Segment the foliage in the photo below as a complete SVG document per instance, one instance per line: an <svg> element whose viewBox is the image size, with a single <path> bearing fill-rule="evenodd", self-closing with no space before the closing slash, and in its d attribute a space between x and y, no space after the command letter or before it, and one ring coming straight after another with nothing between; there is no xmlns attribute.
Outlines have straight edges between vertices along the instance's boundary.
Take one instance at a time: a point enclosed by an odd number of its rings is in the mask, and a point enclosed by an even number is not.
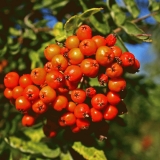
<svg viewBox="0 0 160 160"><path fill-rule="evenodd" d="M145 42L152 42L156 51L160 52L157 37L159 37L160 7L160 3L155 0L149 0L148 8L151 13L149 16L153 16L156 21L154 25L148 24L144 19L148 17L139 17L140 11L135 0L123 0L124 6L120 5L118 1L108 0L105 2L101 0L92 1L86 0L46 0L17 1L9 0L2 3L0 9L0 73L2 78L0 80L0 106L1 110L0 115L0 159L18 160L39 160L44 159L48 160L52 159L59 160L86 159L91 160L95 159L130 160L137 160L160 159L159 149L159 135L160 131L159 126L160 119L159 98L159 93L160 85L156 83L154 78L138 74L133 76L126 75L128 87L128 92L126 100L128 113L115 120L110 122L112 124L108 134L108 139L104 142L99 141L94 137L88 137L85 133L81 135L83 141L69 135L65 140L63 131L54 139L45 138L41 130L41 123L31 128L23 128L21 125L21 116L11 104L4 98L3 93L4 88L3 83L3 78L6 73L10 71L16 71L22 75L24 73L30 73L31 69L37 67L41 66L45 63L45 59L43 55L44 48L49 44L58 42L63 42L68 35L74 34L78 26L83 23L91 26L94 34L100 34L105 36L112 32L116 33L118 38L117 44L125 51L128 50L123 43L139 44ZM159 73L159 68L155 65L159 63L157 58L156 63L152 64L147 69L149 73L157 78ZM52 27L47 27L48 21L44 18L44 14L53 17L54 15L57 19L56 24ZM90 84L97 85L93 80ZM42 9L47 9L46 14ZM153 35L151 40L150 33Z"/></svg>

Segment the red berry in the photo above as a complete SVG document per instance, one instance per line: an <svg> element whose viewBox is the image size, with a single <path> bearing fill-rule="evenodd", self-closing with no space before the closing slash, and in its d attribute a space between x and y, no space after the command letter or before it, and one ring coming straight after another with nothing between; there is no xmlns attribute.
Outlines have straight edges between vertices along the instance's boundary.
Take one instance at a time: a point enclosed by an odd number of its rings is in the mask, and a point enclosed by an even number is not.
<svg viewBox="0 0 160 160"><path fill-rule="evenodd" d="M108 86L109 90L116 92L118 92L123 91L126 87L126 80L124 78L120 77L118 78L110 79L108 83Z"/></svg>
<svg viewBox="0 0 160 160"><path fill-rule="evenodd" d="M6 88L5 88L4 92L4 96L8 99L12 99L13 98L12 94L13 96L12 91L12 89Z"/></svg>
<svg viewBox="0 0 160 160"><path fill-rule="evenodd" d="M25 96L21 96L17 98L15 102L16 109L22 113L27 113L27 110L28 112L30 108L31 110L31 102L24 97Z"/></svg>
<svg viewBox="0 0 160 160"><path fill-rule="evenodd" d="M18 86L19 82L19 77L18 73L14 72L10 72L6 74L4 78L4 84L6 88L8 88L12 89L17 86Z"/></svg>
<svg viewBox="0 0 160 160"><path fill-rule="evenodd" d="M82 52L81 52L79 48L75 48L71 49L68 53L68 59L69 63L74 65L79 64L81 63L84 58L84 56Z"/></svg>
<svg viewBox="0 0 160 160"><path fill-rule="evenodd" d="M92 122L98 122L102 121L103 117L103 116L102 112L94 108L91 108L90 113L91 111L91 116Z"/></svg>
<svg viewBox="0 0 160 160"><path fill-rule="evenodd" d="M70 36L68 36L65 42L65 46L69 49L76 48L79 46L80 41L78 37L74 35Z"/></svg>
<svg viewBox="0 0 160 160"><path fill-rule="evenodd" d="M128 52L124 52L120 57L121 63L122 66L125 67L132 66L135 62L135 57L132 53Z"/></svg>
<svg viewBox="0 0 160 160"><path fill-rule="evenodd" d="M99 84L103 86L106 84L107 84L108 80L108 76L107 75L102 73L103 74L99 74L98 77Z"/></svg>
<svg viewBox="0 0 160 160"><path fill-rule="evenodd" d="M106 68L106 75L110 78L112 79L115 78L121 77L123 73L123 69L122 66L117 63L112 63L114 64L110 64L112 65Z"/></svg>
<svg viewBox="0 0 160 160"><path fill-rule="evenodd" d="M95 40L90 39L86 39L82 41L81 42L79 46L80 50L81 51L83 55L88 56L94 55L96 53L97 47L95 42L93 41Z"/></svg>
<svg viewBox="0 0 160 160"><path fill-rule="evenodd" d="M51 61L54 55L59 54L60 54L60 52L61 48L56 44L51 44L49 45L45 48L44 53L45 58L49 61Z"/></svg>
<svg viewBox="0 0 160 160"><path fill-rule="evenodd" d="M106 67L110 65L114 60L115 57L113 52L112 49L106 46L102 46L98 48L96 52L95 58L100 65Z"/></svg>
<svg viewBox="0 0 160 160"><path fill-rule="evenodd" d="M106 41L105 38L99 35L96 35L92 37L92 41L93 39L96 44L97 48L99 48L101 46L105 46L106 45Z"/></svg>
<svg viewBox="0 0 160 160"><path fill-rule="evenodd" d="M19 96L23 95L23 93L24 89L20 86L16 86L16 88L15 86L12 92L12 95L14 99L18 98Z"/></svg>
<svg viewBox="0 0 160 160"><path fill-rule="evenodd" d="M58 54L54 56L53 57L51 61L52 65L52 70L64 71L67 67L68 66L68 62L66 58L62 55L60 54Z"/></svg>
<svg viewBox="0 0 160 160"><path fill-rule="evenodd" d="M63 124L64 122L64 126L70 126L75 124L76 122L76 118L74 114L70 112L66 112L68 113L64 113L60 118L60 122L61 120Z"/></svg>
<svg viewBox="0 0 160 160"><path fill-rule="evenodd" d="M43 68L38 67L38 68L33 69L31 72L31 80L32 80L34 84L39 85L43 85L45 81L46 73L47 73L45 69Z"/></svg>
<svg viewBox="0 0 160 160"><path fill-rule="evenodd" d="M105 109L103 113L103 116L105 120L113 120L118 114L118 108L117 110L116 106L112 105L108 105Z"/></svg>
<svg viewBox="0 0 160 160"><path fill-rule="evenodd" d="M121 101L121 97L120 96L117 92L109 91L106 96L107 96L107 100L109 104L110 103L112 105L116 105Z"/></svg>
<svg viewBox="0 0 160 160"><path fill-rule="evenodd" d="M90 109L88 105L84 103L80 103L82 104L79 104L75 107L74 112L74 113L77 119L78 118L84 118L89 117L90 113Z"/></svg>
<svg viewBox="0 0 160 160"><path fill-rule="evenodd" d="M76 34L79 40L81 40L81 41L85 39L90 39L92 36L92 29L87 25L82 25L77 29Z"/></svg>
<svg viewBox="0 0 160 160"><path fill-rule="evenodd" d="M42 114L46 112L48 108L48 106L40 99L36 100L32 105L32 109L35 113L40 114Z"/></svg>
<svg viewBox="0 0 160 160"><path fill-rule="evenodd" d="M85 76L93 78L97 76L99 69L99 64L98 63L95 59L87 58L85 59L81 62L80 67L82 72Z"/></svg>
<svg viewBox="0 0 160 160"><path fill-rule="evenodd" d="M71 82L74 82L75 83L80 81L83 75L83 74L80 67L76 65L72 65L68 66L64 72L65 79Z"/></svg>
<svg viewBox="0 0 160 160"><path fill-rule="evenodd" d="M52 88L50 86L46 86L42 88L39 93L39 96L42 101L47 104L53 102L55 100L56 96L56 91Z"/></svg>
<svg viewBox="0 0 160 160"><path fill-rule="evenodd" d="M109 34L106 38L106 45L109 47L114 46L116 42L117 39L115 34Z"/></svg>
<svg viewBox="0 0 160 160"><path fill-rule="evenodd" d="M47 73L46 78L45 80L48 85L52 88L54 89L58 89L59 87L63 87L64 85L64 75L60 72L56 70L52 70L54 71L49 71L51 72Z"/></svg>
<svg viewBox="0 0 160 160"><path fill-rule="evenodd" d="M30 127L34 125L35 123L35 117L32 115L25 114L24 116L23 114L22 121L22 125L28 127Z"/></svg>
<svg viewBox="0 0 160 160"><path fill-rule="evenodd" d="M100 94L96 94L96 95L92 97L91 102L92 106L96 109L98 110L102 110L103 108L107 106L107 98L104 94L98 93Z"/></svg>
<svg viewBox="0 0 160 160"><path fill-rule="evenodd" d="M53 109L57 110L55 111L60 111L67 107L68 103L68 99L64 96L62 95L58 95L55 99L52 104Z"/></svg>
<svg viewBox="0 0 160 160"><path fill-rule="evenodd" d="M24 88L28 86L28 85L32 85L33 83L31 79L31 78L30 74L23 74L19 79L19 85Z"/></svg>
<svg viewBox="0 0 160 160"><path fill-rule="evenodd" d="M77 127L81 129L81 130L85 130L89 128L90 124L90 121L88 119L78 118L77 117L76 122Z"/></svg>
<svg viewBox="0 0 160 160"><path fill-rule="evenodd" d="M71 94L71 98L74 102L79 103L83 103L85 101L86 97L86 92L84 90L80 89L74 89L76 90L72 90Z"/></svg>
<svg viewBox="0 0 160 160"><path fill-rule="evenodd" d="M32 101L39 98L39 91L40 91L38 87L34 85L28 85L24 90L23 92L23 96L27 98L28 100Z"/></svg>

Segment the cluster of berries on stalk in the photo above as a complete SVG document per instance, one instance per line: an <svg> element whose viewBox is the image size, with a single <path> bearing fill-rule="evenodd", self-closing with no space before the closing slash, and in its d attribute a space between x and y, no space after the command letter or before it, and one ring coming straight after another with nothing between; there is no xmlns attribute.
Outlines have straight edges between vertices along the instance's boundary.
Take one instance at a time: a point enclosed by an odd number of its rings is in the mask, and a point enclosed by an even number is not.
<svg viewBox="0 0 160 160"><path fill-rule="evenodd" d="M102 130L108 131L108 122L127 112L126 106L123 100L126 95L126 81L123 74L127 72L134 74L140 69L140 63L131 52L122 52L121 48L115 45L117 40L116 35L111 33L105 37L98 35L92 35L92 29L87 25L81 25L77 30L75 34L67 37L63 45L61 43L49 44L44 50L44 54L46 61L43 67L38 67L31 70L32 73L20 75L16 72L10 72L5 75L4 80L4 86L5 84L4 96L9 99L18 111L22 113L22 125L28 127L32 126L42 120L44 121L43 126L44 134L48 137L55 137L61 129L69 128L72 133L77 133L92 128L92 131L96 133ZM94 86L90 86L89 80L93 78L96 79L100 86L106 87L106 90L97 91Z"/></svg>

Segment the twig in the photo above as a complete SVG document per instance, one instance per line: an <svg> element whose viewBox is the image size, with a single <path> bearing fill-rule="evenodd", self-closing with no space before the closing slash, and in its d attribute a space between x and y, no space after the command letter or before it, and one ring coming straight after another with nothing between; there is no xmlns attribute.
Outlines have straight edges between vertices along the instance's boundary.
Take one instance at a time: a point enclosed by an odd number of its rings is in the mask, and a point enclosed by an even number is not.
<svg viewBox="0 0 160 160"><path fill-rule="evenodd" d="M136 19L135 19L130 22L134 23L138 23L138 22L143 20L149 17L157 14L159 12L157 11L151 13ZM122 28L119 27L114 30L113 31L114 33L118 33L118 32L122 31Z"/></svg>

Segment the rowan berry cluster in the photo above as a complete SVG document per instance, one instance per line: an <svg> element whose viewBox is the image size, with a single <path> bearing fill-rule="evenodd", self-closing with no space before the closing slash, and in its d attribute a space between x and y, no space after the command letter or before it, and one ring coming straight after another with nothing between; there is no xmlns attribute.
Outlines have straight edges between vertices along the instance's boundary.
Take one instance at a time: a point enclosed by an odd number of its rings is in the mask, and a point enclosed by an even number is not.
<svg viewBox="0 0 160 160"><path fill-rule="evenodd" d="M117 39L115 34L110 34L105 37L98 35L92 35L92 29L87 25L81 25L74 35L67 37L63 45L59 43L48 45L44 50L44 54L46 61L43 68L41 67L35 68L28 74L20 75L15 72L10 72L4 76L4 86L5 84L4 96L12 101L18 111L19 111L23 114L22 121L22 125L29 127L34 125L40 120L45 120L43 127L44 134L48 137L55 137L60 129L65 128L69 128L74 134L88 129L93 124L103 124L106 128L106 132L108 129L108 122L114 119L118 116L127 112L126 106L123 100L126 95L126 82L124 75L126 72L131 73L136 73L140 67L140 63L131 52L122 52L121 48L115 45ZM90 86L88 80L94 78L96 79L100 86L106 87L106 92L98 92L94 86ZM97 128L95 128L94 132L96 132Z"/></svg>

